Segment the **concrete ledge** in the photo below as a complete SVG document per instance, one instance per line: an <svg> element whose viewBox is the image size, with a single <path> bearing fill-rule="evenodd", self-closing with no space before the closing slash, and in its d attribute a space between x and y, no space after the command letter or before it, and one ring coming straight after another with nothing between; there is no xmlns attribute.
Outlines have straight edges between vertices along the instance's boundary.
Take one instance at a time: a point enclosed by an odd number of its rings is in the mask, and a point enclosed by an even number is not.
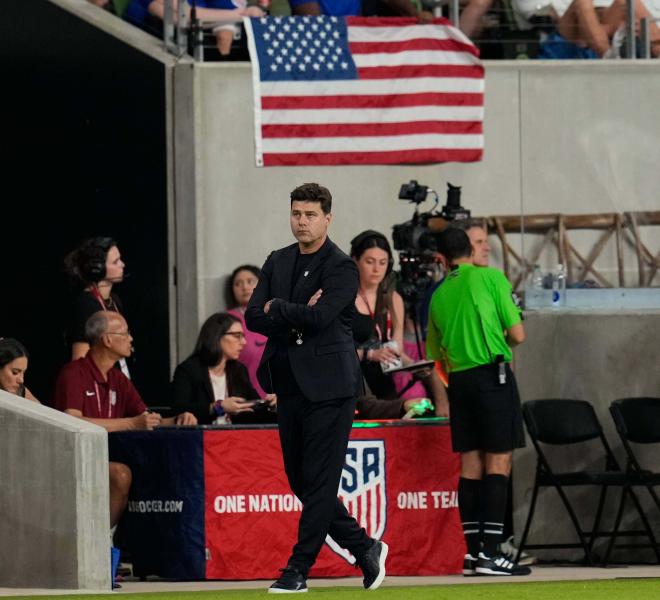
<svg viewBox="0 0 660 600"><path fill-rule="evenodd" d="M94 590L110 589L108 478L107 434L104 429L54 410L0 391L0 535L0 587L60 588Z"/></svg>

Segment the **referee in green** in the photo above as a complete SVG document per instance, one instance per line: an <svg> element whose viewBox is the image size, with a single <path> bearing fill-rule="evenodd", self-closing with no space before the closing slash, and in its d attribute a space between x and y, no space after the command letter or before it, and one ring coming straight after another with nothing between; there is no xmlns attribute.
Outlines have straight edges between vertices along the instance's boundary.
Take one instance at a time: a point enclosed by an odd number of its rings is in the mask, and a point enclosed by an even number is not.
<svg viewBox="0 0 660 600"><path fill-rule="evenodd" d="M461 471L458 490L460 512L467 549L463 570L464 574L525 575L530 573L530 568L516 565L498 551L502 535L513 449L524 446L521 409L516 383L509 364L512 358L511 347L523 342L525 338L520 312L513 301L511 285L500 271L493 268L475 266L472 262L472 247L468 235L462 230L449 227L440 234L440 251L451 268L444 281L433 294L430 305L427 338L427 357L444 362L449 374L448 389L453 450L461 454Z"/></svg>

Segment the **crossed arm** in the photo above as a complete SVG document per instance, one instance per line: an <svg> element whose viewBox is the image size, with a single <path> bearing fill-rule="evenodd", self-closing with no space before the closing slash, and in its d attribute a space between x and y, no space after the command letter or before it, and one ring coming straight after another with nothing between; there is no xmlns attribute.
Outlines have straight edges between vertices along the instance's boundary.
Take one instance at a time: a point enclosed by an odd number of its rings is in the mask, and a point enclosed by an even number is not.
<svg viewBox="0 0 660 600"><path fill-rule="evenodd" d="M272 298L270 294L270 283L272 275L272 261L270 256L264 266L260 280L252 296L245 317L248 328L268 336L288 333L292 328L309 331L318 331L328 326L345 308L353 303L357 294L358 282L357 270L353 262L347 260L336 266L323 278L321 290L316 291L306 304L296 303L277 298ZM263 309L268 302L267 314Z"/></svg>

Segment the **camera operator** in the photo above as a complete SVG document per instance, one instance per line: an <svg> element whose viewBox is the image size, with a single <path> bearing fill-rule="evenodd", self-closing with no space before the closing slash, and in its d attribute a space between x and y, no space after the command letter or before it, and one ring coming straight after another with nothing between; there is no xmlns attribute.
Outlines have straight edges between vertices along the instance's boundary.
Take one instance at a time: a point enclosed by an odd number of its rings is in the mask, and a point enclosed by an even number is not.
<svg viewBox="0 0 660 600"><path fill-rule="evenodd" d="M502 534L513 448L524 446L521 409L515 380L509 365L512 358L511 347L523 342L525 338L521 315L512 298L510 284L501 272L489 267L477 267L473 261L473 249L467 234L459 228L449 227L438 236L439 248L450 269L444 281L434 293L431 301L427 337L427 355L431 358L444 361L449 374L449 400L452 419L452 449L461 454L461 474L459 482L459 506L468 553L464 561L464 574L525 575L530 573L529 568L517 566L498 550Z"/></svg>

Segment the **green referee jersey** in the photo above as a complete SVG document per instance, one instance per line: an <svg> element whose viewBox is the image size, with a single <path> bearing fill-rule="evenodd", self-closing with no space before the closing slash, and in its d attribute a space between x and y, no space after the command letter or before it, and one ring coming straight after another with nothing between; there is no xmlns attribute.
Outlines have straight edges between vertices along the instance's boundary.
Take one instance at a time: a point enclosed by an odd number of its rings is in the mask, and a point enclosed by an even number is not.
<svg viewBox="0 0 660 600"><path fill-rule="evenodd" d="M460 264L457 269L452 270L434 293L430 305L426 348L428 358L445 362L449 372L461 371L494 362L496 355L503 355L506 362L511 361L512 353L503 332L521 321L521 315L512 298L512 287L502 272L491 267L480 267L469 264Z"/></svg>

